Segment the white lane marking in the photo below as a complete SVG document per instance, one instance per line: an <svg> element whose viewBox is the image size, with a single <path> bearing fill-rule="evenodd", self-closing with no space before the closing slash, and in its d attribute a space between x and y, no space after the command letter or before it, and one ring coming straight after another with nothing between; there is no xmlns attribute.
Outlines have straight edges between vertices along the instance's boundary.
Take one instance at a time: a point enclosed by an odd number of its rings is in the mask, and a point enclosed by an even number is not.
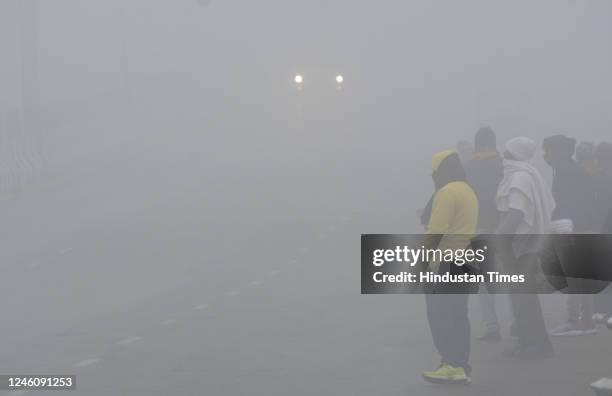
<svg viewBox="0 0 612 396"><path fill-rule="evenodd" d="M330 236L326 233L322 233L318 235L320 236L319 237L322 239L326 239Z"/></svg>
<svg viewBox="0 0 612 396"><path fill-rule="evenodd" d="M81 361L74 364L73 363L73 367L77 367L77 368L90 366L99 362L99 359L95 358L89 358L91 359L86 359Z"/></svg>
<svg viewBox="0 0 612 396"><path fill-rule="evenodd" d="M172 319L168 319L163 321L160 323L162 326L167 326L173 324L175 321Z"/></svg>
<svg viewBox="0 0 612 396"><path fill-rule="evenodd" d="M278 270L273 270L268 273L268 276L273 277L279 274L281 272Z"/></svg>
<svg viewBox="0 0 612 396"><path fill-rule="evenodd" d="M233 291L229 291L224 294L227 297L234 297L239 295L240 293L240 291L236 290L231 290Z"/></svg>
<svg viewBox="0 0 612 396"><path fill-rule="evenodd" d="M256 280L249 282L248 286L258 286L263 284L264 282L261 280Z"/></svg>
<svg viewBox="0 0 612 396"><path fill-rule="evenodd" d="M209 304L205 303L199 305L194 307L193 310L203 310L208 308L209 306Z"/></svg>
<svg viewBox="0 0 612 396"><path fill-rule="evenodd" d="M72 251L74 249L70 247L62 249L58 252L63 255L68 253Z"/></svg>
<svg viewBox="0 0 612 396"><path fill-rule="evenodd" d="M142 339L142 337L137 336L128 338L122 340L117 343L119 345L129 345Z"/></svg>
<svg viewBox="0 0 612 396"><path fill-rule="evenodd" d="M29 262L28 265L29 268L32 269L36 268L41 265L41 261L39 260L33 260Z"/></svg>
<svg viewBox="0 0 612 396"><path fill-rule="evenodd" d="M328 231L332 232L336 230L337 228L337 227L333 225L329 225L331 226L328 226Z"/></svg>
<svg viewBox="0 0 612 396"><path fill-rule="evenodd" d="M303 253L308 253L310 252L312 248L309 246L305 246L300 249L300 251Z"/></svg>
<svg viewBox="0 0 612 396"><path fill-rule="evenodd" d="M298 260L296 259L292 259L287 263L290 265L296 265L298 262Z"/></svg>

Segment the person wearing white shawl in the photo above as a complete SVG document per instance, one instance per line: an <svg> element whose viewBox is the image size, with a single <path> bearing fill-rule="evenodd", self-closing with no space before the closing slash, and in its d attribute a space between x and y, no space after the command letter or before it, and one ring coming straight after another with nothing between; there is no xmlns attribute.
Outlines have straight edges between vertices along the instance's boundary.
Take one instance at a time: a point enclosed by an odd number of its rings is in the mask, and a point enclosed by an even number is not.
<svg viewBox="0 0 612 396"><path fill-rule="evenodd" d="M512 208L523 213L523 218L515 233L536 234L544 234L549 231L551 216L556 205L550 189L541 175L531 162L537 148L535 141L525 137L517 137L507 142L505 159L503 164L504 176L498 188L496 200L499 212L506 213Z"/></svg>
<svg viewBox="0 0 612 396"><path fill-rule="evenodd" d="M540 239L532 234L544 234L548 232L552 214L555 204L551 191L538 170L531 164L538 146L534 141L525 137L518 137L506 142L504 157L504 176L498 188L496 203L502 217L497 233L505 235L516 235L512 237L502 236L499 249L502 263L508 272L525 274L525 294L511 293L511 299L518 341L516 345L504 351L504 356L515 357L546 357L553 355L553 349L548 336L542 313L540 302L537 294L526 294L533 293L534 273L539 264L538 253L541 246Z"/></svg>

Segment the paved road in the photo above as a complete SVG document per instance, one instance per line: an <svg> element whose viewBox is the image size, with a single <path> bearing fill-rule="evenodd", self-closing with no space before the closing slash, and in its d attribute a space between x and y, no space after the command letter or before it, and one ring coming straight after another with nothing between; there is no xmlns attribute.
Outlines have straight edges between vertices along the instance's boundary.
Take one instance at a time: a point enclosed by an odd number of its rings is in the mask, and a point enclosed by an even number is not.
<svg viewBox="0 0 612 396"><path fill-rule="evenodd" d="M358 166L361 156L340 158L332 151L309 158L279 158L275 161L236 162L231 158L202 158L198 152L160 158L144 150L138 165L105 169L88 178L13 203L2 227L4 276L0 290L4 311L0 372L9 374L44 373L77 374L79 395L309 395L332 394L363 395L589 395L587 384L610 372L611 336L606 330L591 338L556 340L558 356L544 361L508 361L499 356L502 345L473 345L474 383L471 387L449 389L422 384L418 373L437 364L425 320L423 296L360 296L359 233L415 231L413 209L421 197L405 182L400 160L389 160L390 173ZM563 317L561 298L549 295L544 302L551 325ZM500 298L501 315L508 322L507 303ZM473 327L479 328L476 314Z"/></svg>

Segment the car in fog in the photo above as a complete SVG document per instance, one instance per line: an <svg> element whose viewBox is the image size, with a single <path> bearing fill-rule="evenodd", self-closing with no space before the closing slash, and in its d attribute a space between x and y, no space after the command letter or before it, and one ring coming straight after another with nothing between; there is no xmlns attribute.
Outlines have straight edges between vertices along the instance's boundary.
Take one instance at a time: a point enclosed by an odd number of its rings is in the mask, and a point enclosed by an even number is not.
<svg viewBox="0 0 612 396"><path fill-rule="evenodd" d="M319 79L318 83L324 82L324 85L334 86L337 90L342 89L345 80L343 74L336 74L333 79L330 78L324 79L329 81L326 83L320 79ZM305 78L303 74L298 73L294 76L293 81L295 86L298 90L302 90L304 87L306 82Z"/></svg>

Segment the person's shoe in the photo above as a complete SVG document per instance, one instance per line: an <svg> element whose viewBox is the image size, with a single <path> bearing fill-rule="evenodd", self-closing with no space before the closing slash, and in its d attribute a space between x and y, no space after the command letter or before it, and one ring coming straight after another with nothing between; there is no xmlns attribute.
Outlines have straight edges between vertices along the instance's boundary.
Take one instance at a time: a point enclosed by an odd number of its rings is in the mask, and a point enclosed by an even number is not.
<svg viewBox="0 0 612 396"><path fill-rule="evenodd" d="M499 331L500 330L488 330L482 335L476 338L477 341L492 342L502 341L501 340L501 335Z"/></svg>
<svg viewBox="0 0 612 396"><path fill-rule="evenodd" d="M610 315L609 313L594 313L591 320L597 324L603 324L605 325Z"/></svg>
<svg viewBox="0 0 612 396"><path fill-rule="evenodd" d="M571 322L567 322L549 331L549 335L553 337L557 337L578 336L583 335L583 331L579 323Z"/></svg>
<svg viewBox="0 0 612 396"><path fill-rule="evenodd" d="M450 385L466 385L470 383L471 379L466 373L464 369L460 367L455 367L448 364L441 364L439 368L433 371L426 371L422 372L422 376L425 381L432 383Z"/></svg>
<svg viewBox="0 0 612 396"><path fill-rule="evenodd" d="M545 358L553 356L554 352L551 343L544 343L542 344L538 344L525 347L517 344L514 346L503 351L502 355L506 357L521 358Z"/></svg>

